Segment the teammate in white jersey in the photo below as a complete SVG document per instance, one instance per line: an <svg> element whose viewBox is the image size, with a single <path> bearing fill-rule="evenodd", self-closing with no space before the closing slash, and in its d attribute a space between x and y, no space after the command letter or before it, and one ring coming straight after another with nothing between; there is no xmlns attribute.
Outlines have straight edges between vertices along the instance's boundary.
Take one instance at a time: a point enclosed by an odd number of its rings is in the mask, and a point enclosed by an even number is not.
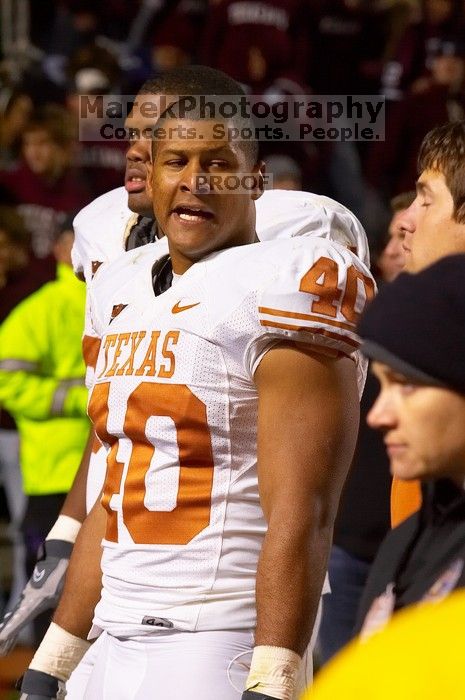
<svg viewBox="0 0 465 700"><path fill-rule="evenodd" d="M55 626L27 676L22 689L30 693L33 680L43 683L48 672L62 679L69 664L59 645L78 652L89 627L93 599L100 594L99 565L100 535L105 529L104 588L94 622L105 631L105 644L86 693L88 698L238 698L226 675L233 658L223 642L235 634L236 649L246 647L256 623L254 655L243 698L293 698L300 659L308 643L323 581L332 525L343 480L352 455L357 429L356 339L353 325L374 285L366 267L344 247L308 239L255 245L254 195L195 195L192 182L196 172L234 173L259 170L251 146L210 140L204 131L204 140L155 143L152 179L156 220L166 235L170 257L161 255L164 241L127 254L97 274L91 286L93 327L102 340L89 410L108 453L108 470L102 501L95 506L80 533ZM179 648L201 651L190 670ZM166 290L160 285L167 267L171 267L176 284ZM118 663L123 649L129 668L123 679ZM199 131L210 125L194 121ZM169 671L178 663L177 679Z"/></svg>

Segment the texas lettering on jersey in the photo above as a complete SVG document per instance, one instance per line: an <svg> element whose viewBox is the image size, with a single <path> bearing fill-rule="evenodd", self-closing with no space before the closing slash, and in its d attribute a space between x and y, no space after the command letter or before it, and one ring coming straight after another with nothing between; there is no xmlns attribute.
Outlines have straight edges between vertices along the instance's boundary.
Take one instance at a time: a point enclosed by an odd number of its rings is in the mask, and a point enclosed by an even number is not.
<svg viewBox="0 0 465 700"><path fill-rule="evenodd" d="M147 350L142 360L136 361L135 357L142 341L147 337L147 330L128 333L111 334L106 336L103 348L105 363L101 373L97 378L117 376L147 376L169 378L173 376L175 365L175 357L174 350L179 338L179 330L168 330L160 340L161 330L152 330L149 334L150 338Z"/></svg>

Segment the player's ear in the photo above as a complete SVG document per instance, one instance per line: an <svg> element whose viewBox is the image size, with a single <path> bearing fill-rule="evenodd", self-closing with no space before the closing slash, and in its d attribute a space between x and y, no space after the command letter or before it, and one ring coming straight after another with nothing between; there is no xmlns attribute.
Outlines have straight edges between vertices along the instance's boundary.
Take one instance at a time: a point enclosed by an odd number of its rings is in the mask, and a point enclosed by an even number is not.
<svg viewBox="0 0 465 700"><path fill-rule="evenodd" d="M265 188L266 166L264 160L259 160L253 169L253 173L257 175L256 182L256 186L252 194L252 199L255 200L259 199L263 193Z"/></svg>

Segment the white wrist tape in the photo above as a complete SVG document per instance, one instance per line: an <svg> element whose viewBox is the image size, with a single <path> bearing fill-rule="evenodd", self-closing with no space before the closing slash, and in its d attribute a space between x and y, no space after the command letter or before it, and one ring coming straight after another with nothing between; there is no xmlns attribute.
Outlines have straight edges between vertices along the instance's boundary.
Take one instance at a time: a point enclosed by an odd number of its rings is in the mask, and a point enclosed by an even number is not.
<svg viewBox="0 0 465 700"><path fill-rule="evenodd" d="M89 642L73 635L56 624L52 622L45 635L29 666L30 669L49 674L65 682L66 682L90 646Z"/></svg>
<svg viewBox="0 0 465 700"><path fill-rule="evenodd" d="M254 649L250 669L245 688L249 690L267 694L280 700L293 700L302 658L295 652L286 648L270 646L256 646Z"/></svg>
<svg viewBox="0 0 465 700"><path fill-rule="evenodd" d="M78 533L81 527L82 523L71 517L64 515L59 515L57 520L46 537L46 540L54 539L57 540L62 540L73 543L75 542Z"/></svg>

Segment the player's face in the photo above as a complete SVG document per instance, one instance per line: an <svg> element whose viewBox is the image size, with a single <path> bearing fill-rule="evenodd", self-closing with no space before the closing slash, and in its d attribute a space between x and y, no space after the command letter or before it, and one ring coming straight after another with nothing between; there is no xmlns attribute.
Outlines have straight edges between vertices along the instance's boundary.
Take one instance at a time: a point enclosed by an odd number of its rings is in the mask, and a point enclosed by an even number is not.
<svg viewBox="0 0 465 700"><path fill-rule="evenodd" d="M64 159L64 153L58 144L54 143L48 133L44 130L38 129L38 130L25 133L23 137L23 155L26 162L29 167L36 175L43 176L53 176L61 170Z"/></svg>
<svg viewBox="0 0 465 700"><path fill-rule="evenodd" d="M128 207L139 215L153 217L153 211L151 198L147 188L148 168L151 161L151 138L149 133L144 135L144 129L152 129L157 118L160 95L137 95L133 109L126 119L125 126L129 134L129 144L126 157L125 187L128 194Z"/></svg>
<svg viewBox="0 0 465 700"><path fill-rule="evenodd" d="M372 368L381 385L379 396L368 414L367 421L370 427L383 431L392 474L403 480L447 477L453 479L462 485L465 475L465 397L451 390L417 384L379 362L374 362Z"/></svg>
<svg viewBox="0 0 465 700"><path fill-rule="evenodd" d="M255 211L254 202L261 194L260 188L240 190L233 187L224 188L227 176L237 176L250 173L258 175L261 165L251 165L240 143L228 141L222 138L213 138L211 122L203 120L173 120L166 121L163 127L169 138L155 142L152 179L152 198L155 215L159 228L167 235L174 272L182 274L189 266L214 251L253 242L255 238ZM209 177L209 184L202 194L198 193L198 175ZM187 138L188 133L196 134L196 138Z"/></svg>
<svg viewBox="0 0 465 700"><path fill-rule="evenodd" d="M409 271L416 272L430 265L446 255L465 252L465 225L456 222L453 217L454 203L443 174L435 170L426 170L420 176L417 183L417 195L412 205L401 215L400 226L405 234L403 246L406 253L406 267Z"/></svg>
<svg viewBox="0 0 465 700"><path fill-rule="evenodd" d="M388 282L393 281L404 268L406 260L406 256L403 245L405 234L399 223L403 214L403 210L395 213L391 221L388 232L389 238L388 242L379 259L378 264L381 270L383 279Z"/></svg>

